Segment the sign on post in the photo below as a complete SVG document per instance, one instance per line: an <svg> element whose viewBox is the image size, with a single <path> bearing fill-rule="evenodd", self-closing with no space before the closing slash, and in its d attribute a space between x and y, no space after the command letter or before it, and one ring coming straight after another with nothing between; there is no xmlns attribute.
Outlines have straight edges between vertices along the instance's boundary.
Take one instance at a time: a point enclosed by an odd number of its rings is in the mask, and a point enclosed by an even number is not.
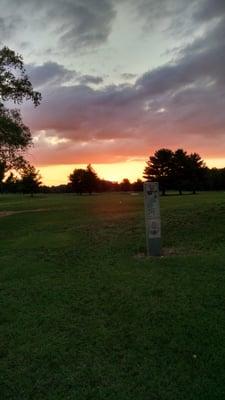
<svg viewBox="0 0 225 400"><path fill-rule="evenodd" d="M161 224L160 211L159 190L159 186L158 182L145 182L144 185L145 214L146 231L147 247L147 256L160 256L161 252Z"/></svg>

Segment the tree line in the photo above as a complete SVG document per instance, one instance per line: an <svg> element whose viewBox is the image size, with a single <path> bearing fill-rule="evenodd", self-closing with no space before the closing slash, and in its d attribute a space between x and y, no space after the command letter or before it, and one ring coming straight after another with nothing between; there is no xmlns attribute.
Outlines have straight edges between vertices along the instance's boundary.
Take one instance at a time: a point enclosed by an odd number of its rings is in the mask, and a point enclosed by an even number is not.
<svg viewBox="0 0 225 400"><path fill-rule="evenodd" d="M70 174L68 184L51 187L41 185L41 178L39 173L24 157L24 153L32 143L32 138L30 130L23 122L19 108L7 108L4 103L8 101L13 102L18 106L25 100L31 100L36 108L41 102L41 94L33 89L25 70L22 57L5 46L0 51L0 192L20 192L32 194L38 192L74 192L78 194L111 191L143 191L143 183L140 179L133 183L125 178L119 183L100 179L90 163L85 169L76 169ZM158 181L163 195L165 195L167 190L176 190L180 195L187 190L195 194L197 190L225 190L225 168L219 169L215 168L209 169L199 154L195 153L188 154L185 150L181 149L175 151L165 148L157 150L148 160L143 175L144 180ZM16 175L11 171L17 171Z"/></svg>
<svg viewBox="0 0 225 400"><path fill-rule="evenodd" d="M41 181L41 177L39 173L35 168L35 167L28 164L24 168L20 169L20 172L16 174L11 172L7 175L7 170L3 168L3 164L0 163L0 193L17 193L30 194L32 195L36 193L75 193L79 195L88 194L90 195L95 192L118 192L123 191L125 192L134 191L138 192L143 190L143 183L141 179L139 179L135 182L131 183L128 179L124 178L120 183L102 179L98 176L91 164L88 164L86 168L80 168L76 169L69 175L67 184L52 186L43 185Z"/></svg>
<svg viewBox="0 0 225 400"><path fill-rule="evenodd" d="M180 148L174 152L168 149L160 149L152 156L150 156L144 169L143 176L145 180L158 181L163 196L167 191L172 190L182 195L183 191L195 194L196 191L207 190L225 190L225 168L220 169L214 168L209 169L201 158L197 153L189 154ZM74 193L78 195L106 192L139 192L143 191L143 180L139 179L131 183L126 177L119 183L99 178L99 177L90 163L86 168L75 168L68 177L68 183L54 186L42 185L40 173L34 167L28 164L20 170L20 175L15 175L11 172L5 176L3 165L0 162L0 189L1 193L21 193L33 195L35 193Z"/></svg>
<svg viewBox="0 0 225 400"><path fill-rule="evenodd" d="M147 180L159 182L160 187L163 195L165 195L167 190L173 189L178 191L181 196L183 190L191 190L195 194L197 190L203 188L202 184L207 170L206 166L200 155L196 153L189 154L182 149L178 149L175 151L165 148L163 148L156 151L154 155L150 156L144 171L144 178Z"/></svg>
<svg viewBox="0 0 225 400"><path fill-rule="evenodd" d="M165 195L167 190L176 190L181 195L185 191L191 191L194 195L197 191L204 190L208 191L211 190L225 190L225 168L217 169L219 168L208 168L200 155L196 152L189 154L181 148L174 151L170 149L163 148L156 151L153 156L150 156L144 171L143 177L147 180L159 182L159 185L163 195Z"/></svg>

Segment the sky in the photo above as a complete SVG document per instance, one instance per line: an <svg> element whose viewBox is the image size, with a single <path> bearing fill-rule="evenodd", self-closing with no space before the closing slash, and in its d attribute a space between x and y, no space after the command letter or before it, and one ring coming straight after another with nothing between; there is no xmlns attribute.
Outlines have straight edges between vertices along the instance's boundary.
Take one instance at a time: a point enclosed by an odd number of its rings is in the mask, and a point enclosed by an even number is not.
<svg viewBox="0 0 225 400"><path fill-rule="evenodd" d="M209 166L225 167L225 0L30 0L0 0L1 11L0 22L0 46L6 45L23 56L26 69L34 88L42 93L42 103L37 109L27 101L22 107L23 120L31 129L34 143L27 156L41 173L44 183L51 184L65 183L72 169L91 163L102 178L116 180L141 178L146 159L160 148L183 148L189 152L198 152Z"/></svg>

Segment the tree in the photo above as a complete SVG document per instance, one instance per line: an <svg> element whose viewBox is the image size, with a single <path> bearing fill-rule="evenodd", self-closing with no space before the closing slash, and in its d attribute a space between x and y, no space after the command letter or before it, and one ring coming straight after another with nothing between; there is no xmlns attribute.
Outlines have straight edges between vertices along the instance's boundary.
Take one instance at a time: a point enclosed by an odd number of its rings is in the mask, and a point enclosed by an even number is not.
<svg viewBox="0 0 225 400"><path fill-rule="evenodd" d="M5 180L4 179L3 188L4 192L11 193L16 193L20 191L21 191L21 184L20 180L16 177L15 177L13 173L11 172Z"/></svg>
<svg viewBox="0 0 225 400"><path fill-rule="evenodd" d="M69 184L71 187L73 192L82 195L83 193L87 193L92 194L94 190L95 191L97 190L99 181L97 174L91 165L92 164L88 164L86 168L87 169L75 169L72 174L69 175Z"/></svg>
<svg viewBox="0 0 225 400"><path fill-rule="evenodd" d="M29 165L31 164L27 164L27 165L23 170L21 174L22 179L21 180L21 184L23 193L26 194L31 194L31 196L32 196L39 191L39 188L41 184L41 177L38 170L37 172L35 168L36 167Z"/></svg>
<svg viewBox="0 0 225 400"><path fill-rule="evenodd" d="M6 169L6 165L4 161L0 161L0 192L2 192L3 182L4 176L5 178Z"/></svg>
<svg viewBox="0 0 225 400"><path fill-rule="evenodd" d="M129 180L130 179L124 178L120 184L120 190L127 192L131 190L131 184Z"/></svg>
<svg viewBox="0 0 225 400"><path fill-rule="evenodd" d="M209 178L209 173L204 163L199 154L195 153L187 154L187 152L182 149L178 149L174 152L169 149L161 149L155 152L154 156L151 156L144 171L144 177L149 180L158 181L163 195L164 195L167 188L174 189L178 189L181 195L184 188L189 189L191 188L195 195L197 188L202 188L208 183L204 182Z"/></svg>
<svg viewBox="0 0 225 400"><path fill-rule="evenodd" d="M206 172L206 166L200 155L197 153L191 153L188 157L187 159L188 177L193 194L197 194L196 193L197 188L201 186L201 182L204 178L204 176Z"/></svg>
<svg viewBox="0 0 225 400"><path fill-rule="evenodd" d="M85 191L85 169L74 169L73 174L72 172L69 176L69 184L71 187L72 191L78 194L82 195Z"/></svg>
<svg viewBox="0 0 225 400"><path fill-rule="evenodd" d="M182 195L182 190L184 186L184 185L188 178L188 157L187 152L182 149L178 149L174 152L173 156L172 169L172 177L174 188L178 189L180 195Z"/></svg>
<svg viewBox="0 0 225 400"><path fill-rule="evenodd" d="M205 180L204 184L205 184L207 190L224 190L225 188L225 168L223 168L219 169L214 167L215 168L209 169L210 168L205 168Z"/></svg>
<svg viewBox="0 0 225 400"><path fill-rule="evenodd" d="M23 123L19 109L7 109L2 102L11 100L16 104L21 104L25 98L25 100L31 100L35 106L39 105L41 100L41 94L33 89L32 85L26 73L22 57L6 47L3 47L0 51L0 161L6 164L7 169L13 168L17 169L25 166L23 155L24 150L32 143L31 133L28 127L26 127Z"/></svg>
<svg viewBox="0 0 225 400"><path fill-rule="evenodd" d="M137 181L135 181L132 185L132 189L136 192L142 192L143 190L143 183L141 179L137 179Z"/></svg>
<svg viewBox="0 0 225 400"><path fill-rule="evenodd" d="M154 156L150 156L149 160L147 161L147 165L144 170L144 174L143 177L147 180L155 181L159 182L160 189L162 190L162 195L166 195L166 190L171 182L172 175L173 159L173 153L170 149L162 148L155 152Z"/></svg>
<svg viewBox="0 0 225 400"><path fill-rule="evenodd" d="M95 191L99 188L98 187L99 179L97 174L93 167L92 168L91 164L88 164L86 168L86 188L88 192L90 195Z"/></svg>

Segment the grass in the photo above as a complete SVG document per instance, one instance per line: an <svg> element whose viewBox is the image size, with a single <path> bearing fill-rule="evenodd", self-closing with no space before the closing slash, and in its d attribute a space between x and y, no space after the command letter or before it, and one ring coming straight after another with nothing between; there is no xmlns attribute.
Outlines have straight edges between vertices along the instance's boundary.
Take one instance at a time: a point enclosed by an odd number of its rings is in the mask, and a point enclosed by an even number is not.
<svg viewBox="0 0 225 400"><path fill-rule="evenodd" d="M221 400L225 395L225 235L225 193L207 193L194 196L171 196L161 199L164 258L144 258L145 242L143 200L142 195L134 196L119 194L77 197L72 195L51 195L32 198L20 196L0 196L0 211L16 211L42 209L38 212L17 213L0 219L0 394L2 400L177 400Z"/></svg>

